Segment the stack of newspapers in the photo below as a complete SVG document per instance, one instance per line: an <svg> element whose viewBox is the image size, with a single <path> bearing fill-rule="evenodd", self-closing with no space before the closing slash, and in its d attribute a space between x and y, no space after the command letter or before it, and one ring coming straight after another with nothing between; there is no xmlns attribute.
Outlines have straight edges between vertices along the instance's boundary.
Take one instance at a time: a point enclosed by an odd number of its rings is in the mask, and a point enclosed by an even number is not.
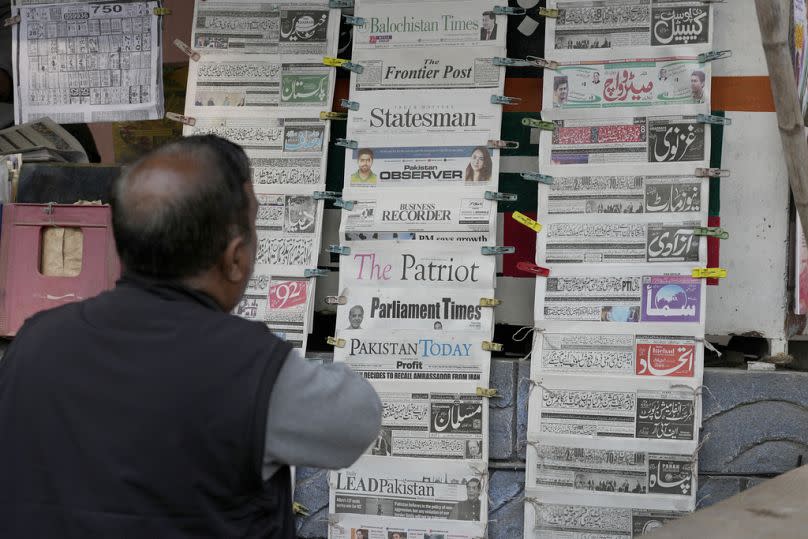
<svg viewBox="0 0 808 539"><path fill-rule="evenodd" d="M713 27L712 5L696 1L639 0L614 6L591 0L569 0L548 6L559 9L558 19L547 19L545 56L558 64L544 71L542 117L555 125L540 135L539 171L553 179L538 190L538 218L543 227L537 238L537 264L550 268L550 276L537 280L529 410L525 518L525 538L588 536L610 538L638 536L695 509L704 349L707 235L722 237L722 231L707 228L711 129L721 118L698 116L710 114L711 64L702 54L711 50Z"/></svg>
<svg viewBox="0 0 808 539"><path fill-rule="evenodd" d="M259 203L257 222L258 244L256 268L235 314L264 323L304 353L311 328L318 260L321 247L323 201L314 194L324 191L330 123L320 118L320 112L330 110L334 92L335 71L323 64L323 57L336 55L340 12L330 8L327 0L293 0L271 4L242 0L196 0L191 44L179 43L190 57L183 134L188 135L216 134L242 146L250 159L254 189Z"/></svg>
<svg viewBox="0 0 808 539"><path fill-rule="evenodd" d="M414 0L359 0L353 13L364 24L354 27L347 137L339 143L346 147L340 243L332 252L340 252L340 289L330 301L338 305L334 361L345 361L374 385L384 404L382 433L353 467L331 473L330 524L331 539L471 539L487 535L488 384L494 320L496 256L489 253L496 244L497 202L501 105L492 104L492 96L502 95L505 71L493 59L505 56L506 19L493 13L491 0L418 1Z"/></svg>

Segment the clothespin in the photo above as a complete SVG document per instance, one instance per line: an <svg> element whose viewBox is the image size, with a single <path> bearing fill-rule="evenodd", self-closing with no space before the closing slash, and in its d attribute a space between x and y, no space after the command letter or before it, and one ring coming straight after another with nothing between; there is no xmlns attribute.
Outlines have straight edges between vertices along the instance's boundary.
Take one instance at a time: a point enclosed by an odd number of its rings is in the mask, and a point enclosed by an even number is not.
<svg viewBox="0 0 808 539"><path fill-rule="evenodd" d="M329 0L329 9L342 9L353 8L354 4L353 0Z"/></svg>
<svg viewBox="0 0 808 539"><path fill-rule="evenodd" d="M496 15L526 15L526 9L520 7L500 6L493 6L493 13Z"/></svg>
<svg viewBox="0 0 808 539"><path fill-rule="evenodd" d="M326 343L331 346L342 348L346 345L346 340L344 339L330 336L326 338Z"/></svg>
<svg viewBox="0 0 808 539"><path fill-rule="evenodd" d="M344 59L335 58L331 57L323 57L322 62L324 65L332 67L343 68L356 73L359 74L363 73L364 69L362 65L354 63Z"/></svg>
<svg viewBox="0 0 808 539"><path fill-rule="evenodd" d="M491 104L512 105L520 103L522 100L522 98L497 95L491 95L490 100Z"/></svg>
<svg viewBox="0 0 808 539"><path fill-rule="evenodd" d="M481 397L492 398L499 398L497 389L493 388L489 388L477 387L476 390L476 395Z"/></svg>
<svg viewBox="0 0 808 539"><path fill-rule="evenodd" d="M722 228L718 227L695 227L693 230L693 234L697 236L704 236L715 237L719 239L729 239L729 233Z"/></svg>
<svg viewBox="0 0 808 539"><path fill-rule="evenodd" d="M502 304L502 300L495 298L480 298L479 307L495 307Z"/></svg>
<svg viewBox="0 0 808 539"><path fill-rule="evenodd" d="M360 107L360 105L358 102L345 99L341 99L340 102L340 106L343 108L354 111L358 111Z"/></svg>
<svg viewBox="0 0 808 539"><path fill-rule="evenodd" d="M713 178L720 177L730 177L730 171L726 169L712 168L700 168L702 167L696 169L695 174L698 177L709 177Z"/></svg>
<svg viewBox="0 0 808 539"><path fill-rule="evenodd" d="M334 145L352 149L358 149L358 143L356 140L341 138L336 138Z"/></svg>
<svg viewBox="0 0 808 539"><path fill-rule="evenodd" d="M491 149L519 149L519 141L489 140L487 142L487 147Z"/></svg>
<svg viewBox="0 0 808 539"><path fill-rule="evenodd" d="M488 256L510 254L515 253L516 249L512 246L481 246L481 254Z"/></svg>
<svg viewBox="0 0 808 539"><path fill-rule="evenodd" d="M312 193L312 198L316 200L335 200L341 197L341 193L334 191L316 191Z"/></svg>
<svg viewBox="0 0 808 539"><path fill-rule="evenodd" d="M726 126L731 125L732 121L730 118L723 117L719 116L702 114L697 114L696 121L700 123L705 123L715 125L722 125Z"/></svg>
<svg viewBox="0 0 808 539"><path fill-rule="evenodd" d="M331 305L347 305L347 297L340 295L338 296L326 296L324 299L324 303Z"/></svg>
<svg viewBox="0 0 808 539"><path fill-rule="evenodd" d="M344 121L348 119L348 114L343 112L321 111L319 116L321 120L331 120Z"/></svg>
<svg viewBox="0 0 808 539"><path fill-rule="evenodd" d="M329 274L331 272L327 269L313 268L304 269L304 278L312 278L323 277Z"/></svg>
<svg viewBox="0 0 808 539"><path fill-rule="evenodd" d="M514 201L518 200L518 195L511 193L505 193L489 191L485 191L484 196L485 200L500 201Z"/></svg>
<svg viewBox="0 0 808 539"><path fill-rule="evenodd" d="M169 8L163 7L155 7L153 10L153 14L156 16L164 16L171 15L173 11Z"/></svg>
<svg viewBox="0 0 808 539"><path fill-rule="evenodd" d="M727 58L732 56L732 50L722 50L720 51L714 51L703 53L698 55L698 62L703 63L710 62L715 60Z"/></svg>
<svg viewBox="0 0 808 539"><path fill-rule="evenodd" d="M527 261L519 261L516 266L519 270L539 276L544 277L548 277L550 273L550 270Z"/></svg>
<svg viewBox="0 0 808 539"><path fill-rule="evenodd" d="M304 516L309 516L309 512L308 508L297 502L293 502L292 507L293 513L297 515Z"/></svg>
<svg viewBox="0 0 808 539"><path fill-rule="evenodd" d="M503 350L503 346L502 344L489 341L482 341L481 346L484 351L491 351L498 352Z"/></svg>
<svg viewBox="0 0 808 539"><path fill-rule="evenodd" d="M350 200L338 199L333 201L333 205L338 208L341 208L345 210L349 211L353 210L355 201Z"/></svg>
<svg viewBox="0 0 808 539"><path fill-rule="evenodd" d="M344 256L351 254L351 248L347 246L335 245L329 245L327 248L327 252Z"/></svg>
<svg viewBox="0 0 808 539"><path fill-rule="evenodd" d="M196 123L196 119L192 117L187 117L183 115L177 113L171 112L165 112L165 118L169 120L175 121L181 123L185 125L194 126Z"/></svg>
<svg viewBox="0 0 808 539"><path fill-rule="evenodd" d="M199 61L201 57L200 53L192 48L181 40L176 38L173 43L174 45L193 61Z"/></svg>
<svg viewBox="0 0 808 539"><path fill-rule="evenodd" d="M344 19L346 24L349 25L359 27L365 27L366 20L362 17L356 17L347 15L343 15L343 19Z"/></svg>
<svg viewBox="0 0 808 539"><path fill-rule="evenodd" d="M538 233L542 230L542 225L536 221L518 211L514 211L512 214L512 218L516 221L525 226Z"/></svg>
<svg viewBox="0 0 808 539"><path fill-rule="evenodd" d="M554 182L554 176L544 175L539 173L533 172L523 172L519 175L524 179L530 181L534 181L540 183L548 185L552 185Z"/></svg>
<svg viewBox="0 0 808 539"><path fill-rule="evenodd" d="M3 20L3 27L7 27L15 25L21 22L21 15L17 14L18 15L11 16Z"/></svg>
<svg viewBox="0 0 808 539"><path fill-rule="evenodd" d="M541 130L552 131L556 131L556 124L551 121L545 121L533 118L523 118L521 122L523 126L537 128Z"/></svg>
<svg viewBox="0 0 808 539"><path fill-rule="evenodd" d="M727 270L722 268L696 268L691 271L691 276L694 278L727 278Z"/></svg>
<svg viewBox="0 0 808 539"><path fill-rule="evenodd" d="M558 18L560 14L559 10L555 8L539 7L538 10L538 15L542 17L551 18Z"/></svg>
<svg viewBox="0 0 808 539"><path fill-rule="evenodd" d="M533 56L527 56L525 58L528 62L532 62L534 66L546 69L554 70L558 69L559 65L557 61L550 60L539 57Z"/></svg>

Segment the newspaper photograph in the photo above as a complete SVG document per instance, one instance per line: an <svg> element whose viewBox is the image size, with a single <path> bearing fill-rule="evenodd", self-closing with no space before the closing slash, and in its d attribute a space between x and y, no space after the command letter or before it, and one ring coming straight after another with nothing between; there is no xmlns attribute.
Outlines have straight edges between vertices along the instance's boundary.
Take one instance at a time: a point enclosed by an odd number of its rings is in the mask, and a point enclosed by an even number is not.
<svg viewBox="0 0 808 539"><path fill-rule="evenodd" d="M15 89L14 108L16 124L28 123L47 116L57 123L85 123L161 119L164 114L162 71L161 17L152 14L159 1L112 3L77 3L41 6L29 5L19 7L20 22L14 25L12 33Z"/></svg>
<svg viewBox="0 0 808 539"><path fill-rule="evenodd" d="M595 502L610 499L612 503L630 507L638 505L660 508L669 508L672 501L677 503L677 509L694 509L697 477L697 466L691 454L658 453L603 447L598 441L584 440L575 444L556 444L549 440L534 444L527 450L526 475L526 489L551 497L560 493L576 495L580 501L588 500Z"/></svg>
<svg viewBox="0 0 808 539"><path fill-rule="evenodd" d="M28 123L9 127L0 131L0 154L4 155L13 154L21 154L26 163L37 162L48 162L88 163L88 157L84 149L78 141L62 127L46 116L38 120Z"/></svg>
<svg viewBox="0 0 808 539"><path fill-rule="evenodd" d="M469 461L438 461L404 458L396 460L396 466L391 466L389 459L363 455L351 468L331 472L329 514L351 514L384 517L453 520L478 522L487 520L487 495L486 467L484 463Z"/></svg>
<svg viewBox="0 0 808 539"><path fill-rule="evenodd" d="M295 63L285 63L263 60L250 55L229 55L225 58L204 56L199 62L189 62L189 71L185 115L191 117L225 115L232 111L265 115L290 114L290 109L307 108L318 113L322 110L330 110L333 96L335 69L322 65Z"/></svg>
<svg viewBox="0 0 808 539"><path fill-rule="evenodd" d="M397 288L434 287L445 289L491 289L495 287L496 275L496 256L483 256L472 247L422 245L415 248L412 244L391 242L383 247L370 249L362 243L352 248L350 254L340 257L340 281L343 286L351 285L360 286L389 286Z"/></svg>
<svg viewBox="0 0 808 539"><path fill-rule="evenodd" d="M368 455L391 457L427 458L442 460L472 460L486 463L488 458L488 401L474 393L477 384L443 384L439 392L430 389L428 384L411 383L403 387L399 382L373 384L383 404L381 433L367 451Z"/></svg>
<svg viewBox="0 0 808 539"><path fill-rule="evenodd" d="M574 120L555 120L556 127L555 131L542 131L540 137L540 169L542 173L562 176L591 175L595 166L600 173L607 164L611 173L643 174L693 174L697 167L709 167L710 145L710 128L708 124L699 123L695 116L662 116L656 117L593 118Z"/></svg>
<svg viewBox="0 0 808 539"><path fill-rule="evenodd" d="M654 322L684 324L699 328L704 321L706 287L704 280L691 277L689 268L673 269L665 272L653 273L640 269L600 268L596 277L573 267L554 269L552 277L536 280L536 320L551 320L626 323Z"/></svg>
<svg viewBox="0 0 808 539"><path fill-rule="evenodd" d="M682 511L659 509L645 509L625 507L615 507L594 505L599 501L594 501L592 505L581 505L579 500L572 500L568 503L551 503L557 501L554 496L534 496L528 491L528 499L525 504L524 539L580 539L584 537L596 537L600 539L627 539L640 537L662 527L667 523L688 515L690 511Z"/></svg>
<svg viewBox="0 0 808 539"><path fill-rule="evenodd" d="M363 27L353 27L354 52L370 49L394 49L399 50L424 47L466 47L487 46L505 51L505 40L508 23L507 16L498 16L493 13L493 4L487 0L356 0L354 14L367 20Z"/></svg>
<svg viewBox="0 0 808 539"><path fill-rule="evenodd" d="M302 276L305 269L316 268L320 249L322 222L323 202L314 199L311 195L260 194L256 196L258 203L258 214L256 223L257 243L256 266L267 265L280 274Z"/></svg>
<svg viewBox="0 0 808 539"><path fill-rule="evenodd" d="M349 514L340 514L329 517L329 539L484 539L486 526L482 523L474 522L425 520L412 518L405 521L395 520L383 517Z"/></svg>
<svg viewBox="0 0 808 539"><path fill-rule="evenodd" d="M345 347L334 347L334 361L344 361L356 372L374 384L383 381L414 381L425 386L427 391L434 391L434 386L442 387L451 382L469 382L475 386L488 387L491 353L482 349L482 342L491 339L491 333L483 331L455 333L445 333L439 330L431 332L388 329L381 336L378 331L355 330L343 330L338 325L337 334L346 341ZM352 313L349 308L349 317L357 318L360 313L359 308Z"/></svg>
<svg viewBox="0 0 808 539"><path fill-rule="evenodd" d="M652 58L596 60L568 62L561 63L558 68L548 72L543 81L543 119L554 119L581 116L582 111L595 111L601 117L619 117L632 113L625 109L636 109L658 113L695 114L709 114L711 75L710 63L700 63L697 56L671 56Z"/></svg>
<svg viewBox="0 0 808 539"><path fill-rule="evenodd" d="M183 126L183 136L215 134L242 146L249 157L253 176L253 185L257 194L282 193L310 193L325 185L325 155L329 133L328 122L321 121L318 116L285 118L271 117L242 117L229 115L218 117L197 119L194 126Z"/></svg>
<svg viewBox="0 0 808 539"><path fill-rule="evenodd" d="M541 377L530 395L528 433L528 439L543 441L547 435L560 435L576 437L619 438L622 447L687 452L694 452L701 423L701 402L696 390L696 382L687 379L677 380L647 379L638 384L636 380L606 379L599 377L588 378L546 375Z"/></svg>
<svg viewBox="0 0 808 539"><path fill-rule="evenodd" d="M702 378L703 348L702 337L677 334L674 329L670 334L664 334L656 328L653 335L638 333L607 333L590 323L555 323L547 321L535 339L531 367L531 378L537 379L546 374L556 374L578 376L659 377L668 378Z"/></svg>
<svg viewBox="0 0 808 539"><path fill-rule="evenodd" d="M381 90L450 89L490 88L492 94L498 94L504 86L505 68L493 64L493 58L498 52L490 47L465 47L461 48L436 48L408 50L404 55L397 49L386 49L359 51L353 56L353 61L362 65L364 69L362 74L351 73L351 91L361 92ZM362 94L354 94L360 99Z"/></svg>
<svg viewBox="0 0 808 539"><path fill-rule="evenodd" d="M343 338L349 339L355 330L388 330L392 328L406 330L433 331L436 337L444 335L448 332L489 332L493 330L493 307L480 307L480 298L495 298L493 289L458 290L424 287L412 289L394 288L377 288L356 286L343 289L341 295L347 299L347 303L337 307L336 329Z"/></svg>
<svg viewBox="0 0 808 539"><path fill-rule="evenodd" d="M707 224L700 221L668 221L655 223L615 222L597 216L598 222L545 222L537 238L537 259L540 264L632 264L655 263L686 263L696 265L705 265L707 258L707 247L706 236L695 235L695 229Z"/></svg>
<svg viewBox="0 0 808 539"><path fill-rule="evenodd" d="M499 150L488 148L485 136L478 137L471 145L447 145L446 136L422 136L400 135L392 142L389 136L362 137L360 148L346 150L344 175L346 188L361 190L371 190L389 188L414 189L449 188L460 191L480 187L496 191L499 177Z"/></svg>
<svg viewBox="0 0 808 539"><path fill-rule="evenodd" d="M266 323L271 331L300 350L301 355L305 355L307 339L309 331L308 310L313 301L315 279L308 279L300 277L285 277L272 275L259 267L249 281L244 295L233 313L248 320Z"/></svg>
<svg viewBox="0 0 808 539"><path fill-rule="evenodd" d="M607 176L555 177L552 185L539 187L539 204L540 222L545 222L540 218L561 214L685 214L683 218L705 220L709 207L709 179L696 177L692 175L686 176Z"/></svg>
<svg viewBox="0 0 808 539"><path fill-rule="evenodd" d="M335 56L341 15L339 10L330 10L326 0L295 0L266 3L247 0L196 0L192 34L192 47L204 56L225 53L260 53L264 58L268 55L280 56L285 61L321 64L323 56Z"/></svg>
<svg viewBox="0 0 808 539"><path fill-rule="evenodd" d="M549 2L547 6L559 8L559 18L546 19L545 54L547 58L585 57L602 54L604 50L624 52L632 50L647 54L650 47L676 47L698 54L712 49L713 15L711 5L695 0L623 0L618 3L607 3L596 0L560 0L556 2Z"/></svg>
<svg viewBox="0 0 808 539"><path fill-rule="evenodd" d="M491 95L497 93L490 89L467 89L461 93L451 90L435 90L428 93L392 90L383 92L366 92L356 95L361 109L349 113L347 130L360 146L364 147L364 139L368 137L392 136L411 135L431 135L450 136L453 142L476 146L485 145L489 139L499 139L501 128L502 106L490 102Z"/></svg>
<svg viewBox="0 0 808 539"><path fill-rule="evenodd" d="M430 241L463 243L476 245L491 244L496 241L497 202L485 199L483 190L456 192L446 191L436 192L425 199L422 193L412 190L388 190L377 192L345 189L342 199L354 201L353 209L343 211L340 229L341 240L349 242L374 241Z"/></svg>

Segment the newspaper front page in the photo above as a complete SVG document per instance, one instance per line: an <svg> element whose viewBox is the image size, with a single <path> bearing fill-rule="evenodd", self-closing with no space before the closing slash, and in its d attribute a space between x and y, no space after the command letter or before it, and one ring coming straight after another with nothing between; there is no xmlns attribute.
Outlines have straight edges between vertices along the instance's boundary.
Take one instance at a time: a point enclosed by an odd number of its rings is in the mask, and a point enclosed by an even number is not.
<svg viewBox="0 0 808 539"><path fill-rule="evenodd" d="M256 266L269 265L276 271L287 275L298 274L302 276L304 269L316 267L320 249L323 205L323 201L316 200L310 195L258 194L258 214L256 223L257 243Z"/></svg>
<svg viewBox="0 0 808 539"><path fill-rule="evenodd" d="M370 456L363 456L351 468L332 472L330 479L330 514L347 514L405 519L451 520L469 522L487 522L487 496L481 495L486 485L485 464L467 460L397 459L394 467L390 459Z"/></svg>
<svg viewBox="0 0 808 539"><path fill-rule="evenodd" d="M58 123L84 123L160 119L164 113L162 78L162 32L160 18L152 13L159 3L155 1L95 3L79 2L53 5L22 5L18 11L22 20L12 28L15 92L15 123L21 124L48 117Z"/></svg>
<svg viewBox="0 0 808 539"><path fill-rule="evenodd" d="M711 5L697 0L623 0L613 3L594 0L560 0L547 5L559 9L559 18L546 18L545 55L549 58L590 58L611 50L619 53L633 52L645 54L658 48L684 47L697 53L709 52L712 48L713 28L713 13Z"/></svg>
<svg viewBox="0 0 808 539"><path fill-rule="evenodd" d="M480 331L474 332L446 333L441 330L414 331L391 329L380 335L378 331L356 330L339 330L337 335L346 340L345 346L334 348L334 361L344 361L355 371L374 384L380 381L412 381L432 392L450 382L466 382L486 388L489 382L490 352L483 349L482 343L491 337L489 333Z"/></svg>

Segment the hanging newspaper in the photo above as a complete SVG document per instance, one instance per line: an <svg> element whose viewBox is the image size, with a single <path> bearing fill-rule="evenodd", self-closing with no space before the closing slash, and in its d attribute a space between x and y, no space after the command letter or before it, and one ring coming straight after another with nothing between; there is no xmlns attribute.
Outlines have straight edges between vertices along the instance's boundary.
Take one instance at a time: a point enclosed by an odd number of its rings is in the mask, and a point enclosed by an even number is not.
<svg viewBox="0 0 808 539"><path fill-rule="evenodd" d="M499 150L487 148L486 135L476 138L473 144L448 143L446 136L431 135L398 135L393 143L388 135L362 137L360 148L345 151L344 187L359 190L400 189L419 189L445 188L460 191L482 187L496 191L499 177Z"/></svg>
<svg viewBox="0 0 808 539"><path fill-rule="evenodd" d="M686 332L703 330L706 288L704 280L691 277L690 268L670 269L653 273L643 269L602 268L594 275L577 267L562 268L553 269L553 276L536 281L536 304L535 311L537 320L584 321L618 323L675 323ZM627 324L626 331L635 331Z"/></svg>
<svg viewBox="0 0 808 539"><path fill-rule="evenodd" d="M677 47L692 53L710 52L712 46L713 16L711 5L697 0L624 0L616 4L593 0L567 0L548 3L548 7L559 8L559 18L547 18L545 56L554 59L575 58L579 59L602 56L604 50L612 50L623 54L633 52L647 55L650 47Z"/></svg>
<svg viewBox="0 0 808 539"><path fill-rule="evenodd" d="M619 117L631 114L630 109L641 109L646 114L656 113L660 114L669 113L688 115L710 113L711 74L710 63L699 62L698 56L668 56L653 58L596 60L561 63L556 69L546 72L543 85L543 118L548 119L579 117L586 111L596 111L599 117Z"/></svg>
<svg viewBox="0 0 808 539"><path fill-rule="evenodd" d="M674 327L665 329L655 327L652 334L643 334L641 330L623 333L604 331L598 323L578 323L541 321L542 330L535 339L531 364L531 379L537 379L546 374L561 374L571 376L603 376L690 379L701 380L703 367L703 335L692 336L683 334Z"/></svg>
<svg viewBox="0 0 808 539"><path fill-rule="evenodd" d="M340 258L340 278L341 286L355 285L380 286L389 286L397 288L420 287L425 286L446 289L452 288L463 289L495 288L496 260L491 256L483 256L473 247L440 246L426 245L416 247L409 242L385 244L383 248L370 249L361 243L351 249L350 253Z"/></svg>
<svg viewBox="0 0 808 539"><path fill-rule="evenodd" d="M204 115L212 116L225 115L231 112L260 114L290 115L289 109L304 108L315 110L318 115L321 110L330 110L333 95L335 69L322 65L295 63L285 63L263 60L250 55L229 55L225 58L218 56L206 56L197 62L190 61L185 116L197 118Z"/></svg>
<svg viewBox="0 0 808 539"><path fill-rule="evenodd" d="M45 117L33 122L9 127L0 131L0 155L20 154L26 163L41 162L55 162L88 163L88 158L86 152L79 142L68 132L49 118Z"/></svg>
<svg viewBox="0 0 808 539"><path fill-rule="evenodd" d="M319 116L286 118L264 117L238 117L232 114L225 117L197 119L194 126L184 126L183 131L184 136L215 134L242 146L250 159L255 193L312 193L317 187L324 186L326 161L325 154L329 132L328 122L320 121Z"/></svg>
<svg viewBox="0 0 808 539"><path fill-rule="evenodd" d="M539 185L539 222L545 222L547 217L558 214L658 214L660 219L662 215L673 214L682 214L682 218L706 221L708 211L709 179L692 176L651 176L633 175L631 176L605 176L555 177L552 186Z"/></svg>
<svg viewBox="0 0 808 539"><path fill-rule="evenodd" d="M369 49L393 49L400 50L416 47L470 47L486 45L500 48L504 52L508 17L494 15L491 0L404 0L355 0L355 14L365 19L365 25L354 27L354 52Z"/></svg>
<svg viewBox="0 0 808 539"><path fill-rule="evenodd" d="M537 240L537 260L539 264L630 264L653 263L685 263L705 266L707 259L707 246L706 237L696 235L697 228L706 225L706 221L668 221L652 223L642 223L624 216L619 222L597 215L580 217L588 222L544 222Z"/></svg>
<svg viewBox="0 0 808 539"><path fill-rule="evenodd" d="M453 520L478 522L487 520L487 496L483 493L487 488L485 463L470 461L438 461L400 458L393 467L389 459L363 456L350 468L331 472L329 514L350 514L383 517ZM438 526L447 526L443 522Z"/></svg>
<svg viewBox="0 0 808 539"><path fill-rule="evenodd" d="M484 539L486 525L474 522L447 521L443 522L436 520L410 519L404 521L381 517L347 514L329 516L329 539Z"/></svg>
<svg viewBox="0 0 808 539"><path fill-rule="evenodd" d="M624 507L642 507L686 511L695 509L695 497L697 478L697 467L692 454L658 453L611 447L602 440L584 439L574 445L557 443L552 436L545 436L541 443L532 443L526 454L526 490L551 499L560 493L575 496L577 502L607 503Z"/></svg>
<svg viewBox="0 0 808 539"><path fill-rule="evenodd" d="M337 335L347 341L343 347L334 347L334 361L345 361L353 370L372 382L383 381L415 381L421 384L431 384L425 388L431 392L449 382L469 382L482 387L489 387L490 352L483 349L482 343L490 338L490 333L482 332L445 333L389 329L381 336L377 331L351 330L344 331L340 328ZM352 314L358 317L358 310Z"/></svg>
<svg viewBox="0 0 808 539"><path fill-rule="evenodd" d="M484 193L480 190L455 193L446 191L433 193L427 198L417 191L405 190L377 192L345 189L342 199L354 202L352 210L344 210L340 228L340 236L343 241L355 242L380 240L385 241L427 241L467 243L476 245L491 244L496 241L497 202L484 199Z"/></svg>
<svg viewBox="0 0 808 539"><path fill-rule="evenodd" d="M709 167L710 145L710 126L699 122L695 116L665 116L658 117L590 118L575 120L557 120L555 131L542 131L540 136L539 167L542 173L561 176L590 175L603 171L605 165L612 174L693 174L696 167Z"/></svg>
<svg viewBox="0 0 808 539"><path fill-rule="evenodd" d="M27 123L46 116L61 124L160 119L164 114L162 72L161 21L153 12L160 2L143 2L77 3L41 6L23 6L19 8L20 22L13 27L13 50L15 90L14 107L16 124Z"/></svg>
<svg viewBox="0 0 808 539"><path fill-rule="evenodd" d="M452 89L462 90L478 88L489 88L493 94L499 93L504 86L505 69L492 63L497 50L490 47L464 48L451 49L434 48L410 50L404 54L395 49L367 51L357 51L352 60L363 65L363 73L351 73L351 90L353 98L361 101L364 92L381 90Z"/></svg>
<svg viewBox="0 0 808 539"><path fill-rule="evenodd" d="M192 47L204 55L225 53L260 53L264 59L268 55L278 56L285 62L321 63L324 56L335 56L340 18L339 10L330 10L325 0L284 1L266 3L249 0L197 0L195 4L194 22L192 33Z"/></svg>
<svg viewBox="0 0 808 539"><path fill-rule="evenodd" d="M467 146L485 146L489 140L499 138L501 128L502 106L490 103L493 90L482 88L460 92L449 90L435 90L428 93L392 90L381 92L365 92L358 96L360 109L349 113L347 130L361 147L365 147L364 138L375 136L397 137L403 135L433 135L450 136L452 140Z"/></svg>
<svg viewBox="0 0 808 539"><path fill-rule="evenodd" d="M528 439L541 441L546 435L562 435L571 439L577 437L618 438L622 448L641 448L656 451L674 451L691 453L695 450L701 421L701 404L694 382L689 380L666 380L655 378L644 379L641 385L635 380L595 377L590 378L544 375L537 382L530 395L528 431Z"/></svg>
<svg viewBox="0 0 808 539"><path fill-rule="evenodd" d="M314 298L315 279L275 276L268 273L262 268L257 268L255 274L250 278L244 295L233 313L249 320L266 323L271 331L288 342L301 351L301 355L305 355L307 339L309 331L309 310Z"/></svg>
<svg viewBox="0 0 808 539"><path fill-rule="evenodd" d="M323 203L308 195L258 194L258 214L256 224L257 238L256 266L268 265L278 274L302 276L305 269L316 267L319 255L321 236Z"/></svg>
<svg viewBox="0 0 808 539"><path fill-rule="evenodd" d="M599 539L621 539L636 538L662 527L668 522L687 516L690 512L667 510L632 508L620 508L596 505L582 505L578 499L572 499L565 503L550 503L557 502L556 496L540 496L532 497L530 491L525 506L524 526L526 539L549 539L595 537Z"/></svg>
<svg viewBox="0 0 808 539"><path fill-rule="evenodd" d="M336 327L346 339L354 330L388 330L392 327L408 330L435 331L434 336L439 337L451 332L493 332L493 308L480 306L481 298L494 298L493 289L458 290L424 287L412 289L353 287L343 290L342 294L348 303L338 306L337 312Z"/></svg>
<svg viewBox="0 0 808 539"><path fill-rule="evenodd" d="M474 460L483 463L488 461L488 404L485 398L476 395L473 391L477 384L458 384L444 383L438 393L427 384L412 382L404 385L400 382L374 382L374 386L382 402L382 429L376 441L368 448L367 453L375 456L425 458L440 460Z"/></svg>

